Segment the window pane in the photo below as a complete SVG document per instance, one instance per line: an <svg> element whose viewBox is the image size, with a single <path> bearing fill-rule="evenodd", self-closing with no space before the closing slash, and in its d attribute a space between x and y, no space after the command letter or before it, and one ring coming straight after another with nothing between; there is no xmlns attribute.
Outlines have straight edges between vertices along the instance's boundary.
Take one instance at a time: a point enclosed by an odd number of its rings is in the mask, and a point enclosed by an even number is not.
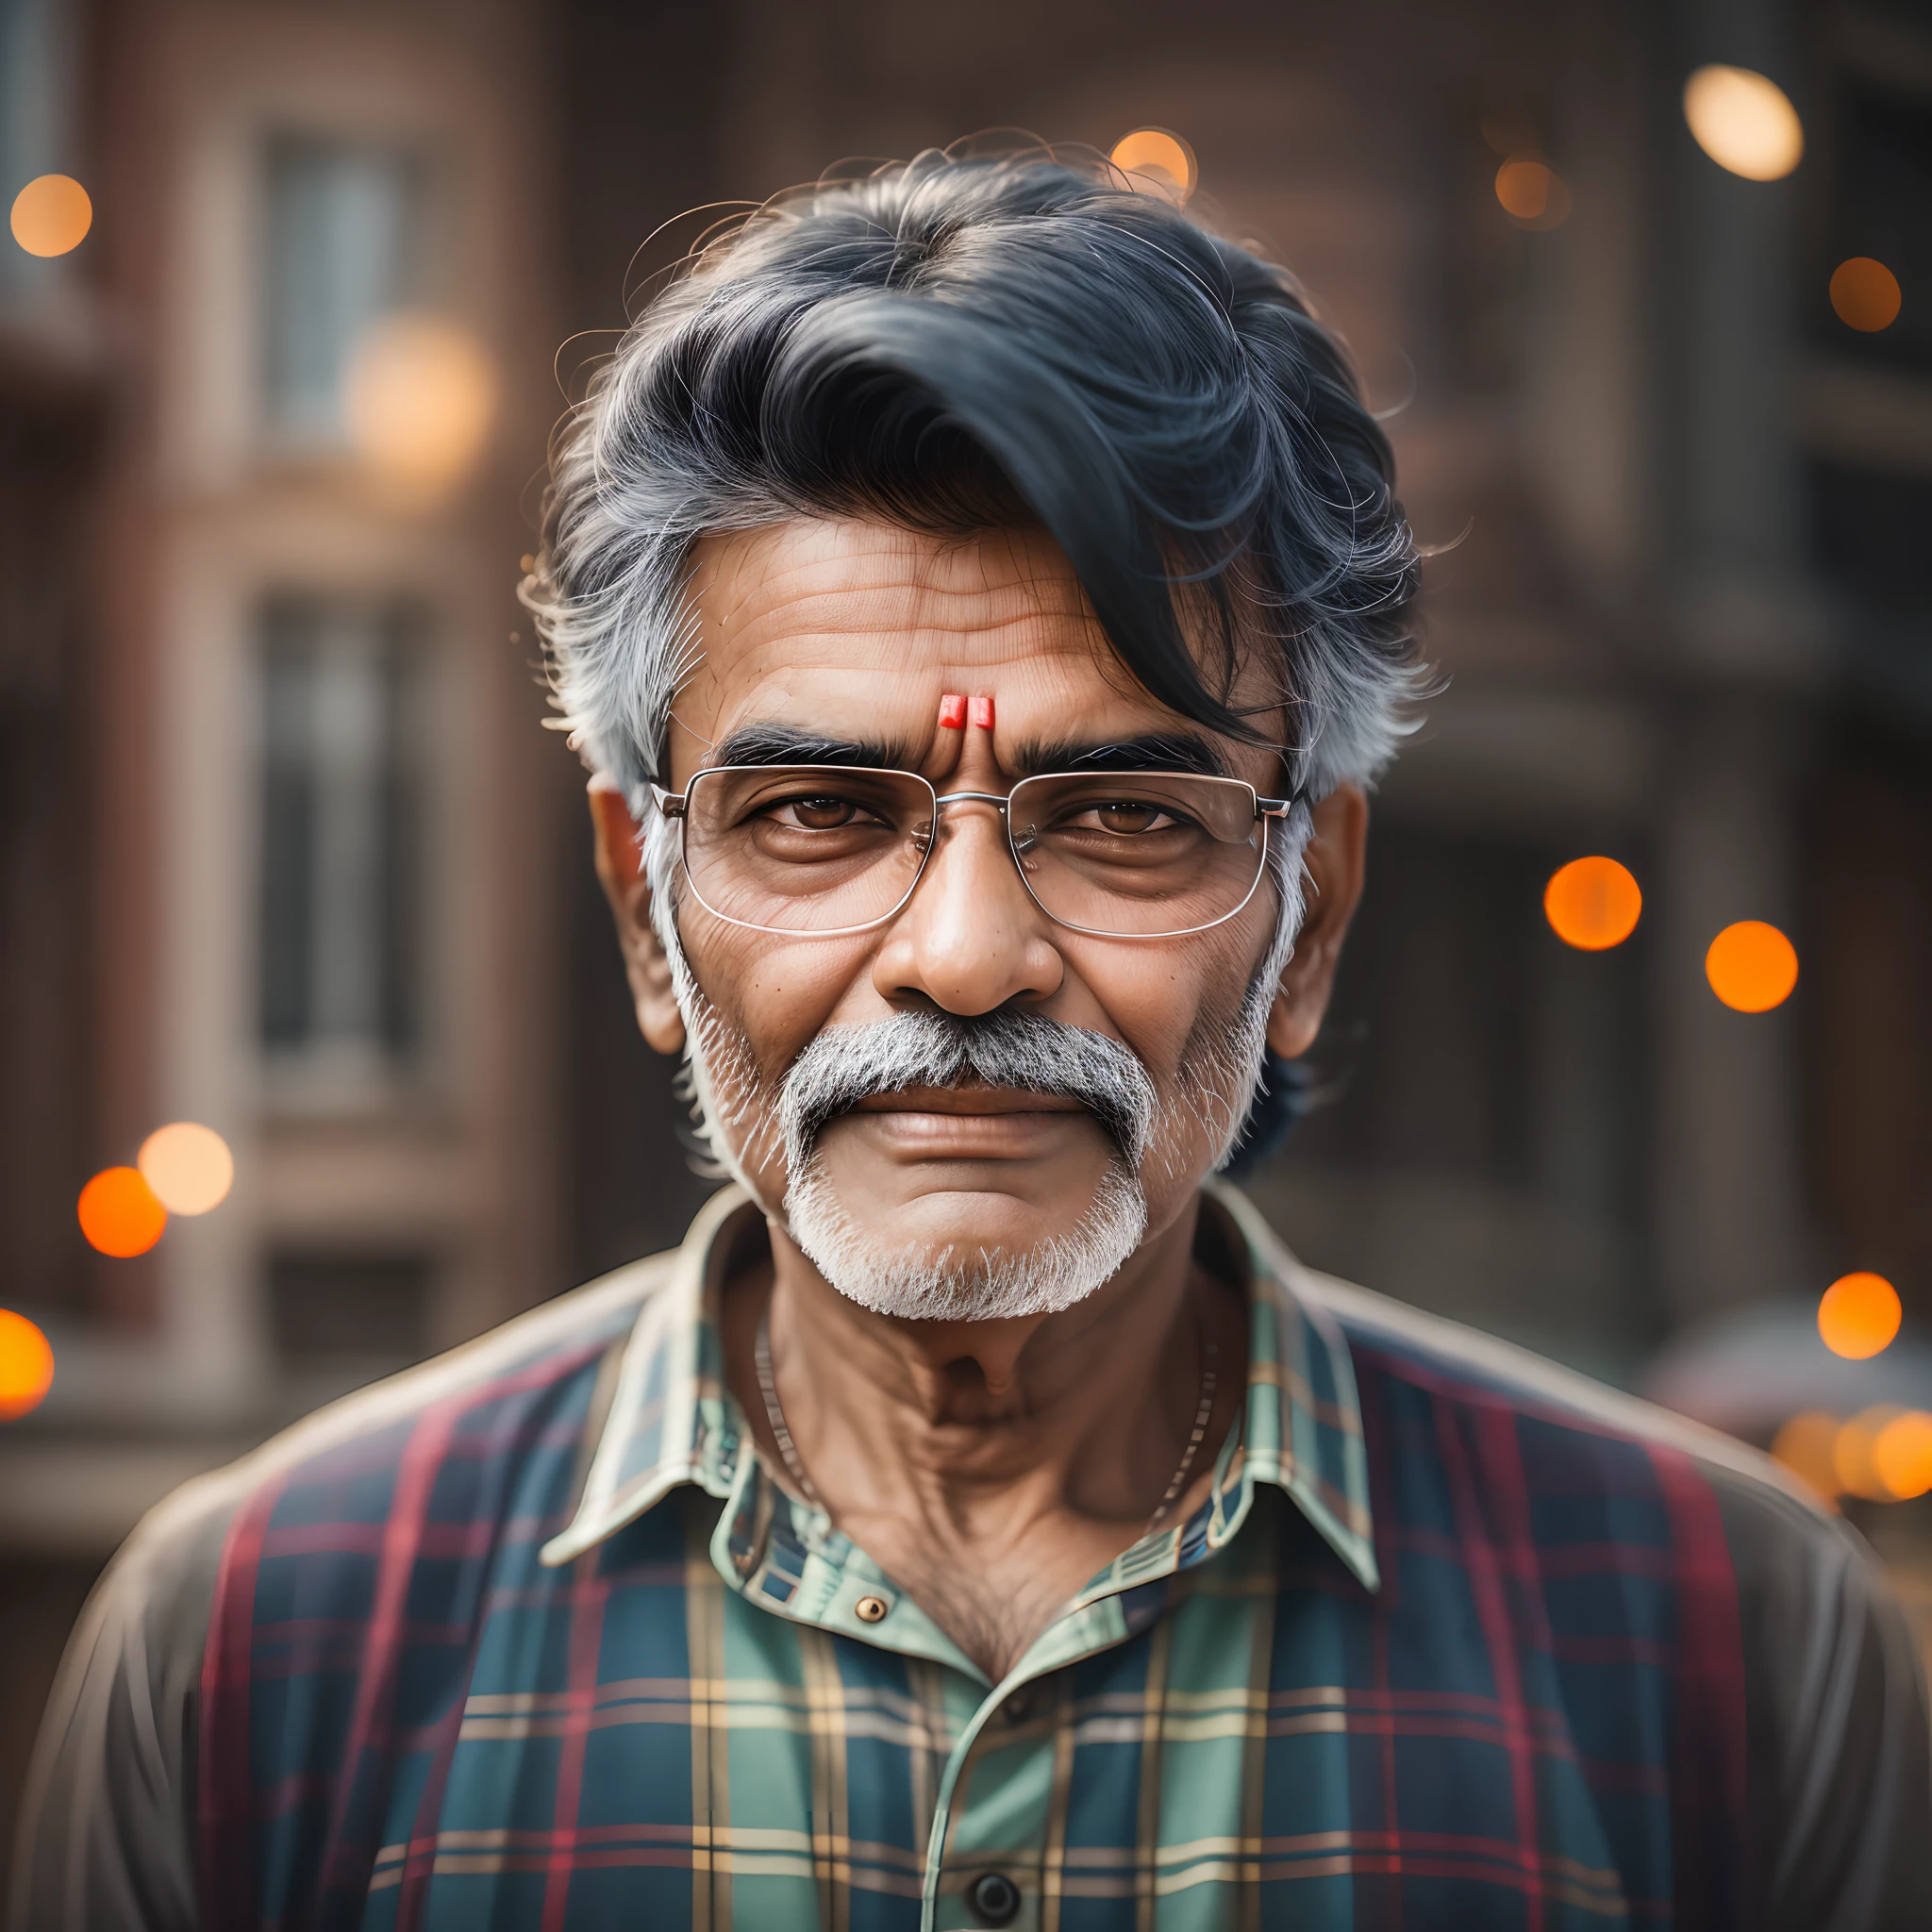
<svg viewBox="0 0 1932 1932"><path fill-rule="evenodd" d="M381 666L385 720L378 847L376 858L379 935L376 966L376 1025L384 1046L392 1060L407 1059L418 1047L422 958L420 909L424 886L421 845L425 814L419 747L427 741L425 710L425 653L415 612L394 612L387 624Z"/></svg>
<svg viewBox="0 0 1932 1932"><path fill-rule="evenodd" d="M268 1299L271 1329L278 1355L289 1367L352 1367L375 1373L418 1361L427 1351L429 1304L435 1270L429 1256L412 1253L300 1252L272 1254L268 1267Z"/></svg>
<svg viewBox="0 0 1932 1932"><path fill-rule="evenodd" d="M393 149L289 135L271 142L267 168L266 324L265 374L270 422L282 431L332 439L341 430L342 377L357 342L372 325L415 294L422 168L412 157Z"/></svg>
<svg viewBox="0 0 1932 1932"><path fill-rule="evenodd" d="M379 1072L412 1052L418 1033L420 780L412 749L422 741L416 719L423 671L418 625L409 612L291 601L273 608L265 621L261 912L261 1025L264 1043L278 1056L328 1063L344 1074Z"/></svg>
<svg viewBox="0 0 1932 1932"><path fill-rule="evenodd" d="M308 732L308 694L315 675L311 612L284 609L272 613L265 627L264 767L261 889L261 986L263 1039L272 1048L298 1047L308 1035L311 980L315 786Z"/></svg>

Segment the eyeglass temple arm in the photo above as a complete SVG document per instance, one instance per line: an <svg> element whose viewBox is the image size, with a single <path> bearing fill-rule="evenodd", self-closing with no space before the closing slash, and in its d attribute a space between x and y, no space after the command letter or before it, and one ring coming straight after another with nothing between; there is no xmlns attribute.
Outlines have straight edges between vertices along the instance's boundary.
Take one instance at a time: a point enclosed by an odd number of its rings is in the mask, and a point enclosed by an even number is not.
<svg viewBox="0 0 1932 1932"><path fill-rule="evenodd" d="M660 814L668 820L682 818L687 813L689 791L674 793L653 782L650 787L654 801Z"/></svg>

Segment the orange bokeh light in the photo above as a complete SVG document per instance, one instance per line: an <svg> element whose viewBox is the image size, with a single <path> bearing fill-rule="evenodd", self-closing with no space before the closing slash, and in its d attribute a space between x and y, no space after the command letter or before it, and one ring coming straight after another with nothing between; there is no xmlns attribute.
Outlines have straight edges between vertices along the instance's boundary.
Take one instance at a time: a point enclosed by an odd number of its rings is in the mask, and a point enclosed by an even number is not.
<svg viewBox="0 0 1932 1932"><path fill-rule="evenodd" d="M1821 1299L1817 1318L1820 1335L1832 1353L1848 1359L1864 1359L1881 1353L1898 1334L1902 1320L1901 1301L1891 1283L1876 1274L1862 1271L1848 1274L1831 1284Z"/></svg>
<svg viewBox="0 0 1932 1932"><path fill-rule="evenodd" d="M1607 857L1590 856L1568 862L1550 878L1543 896L1544 910L1551 927L1568 945L1584 950L1602 950L1620 944L1636 927L1641 911L1641 894L1633 874L1624 865Z"/></svg>
<svg viewBox="0 0 1932 1932"><path fill-rule="evenodd" d="M475 465L488 444L498 413L500 384L496 364L488 348L471 330L442 317L401 312L375 325L357 344L344 378L345 413L352 442L376 479L393 495L410 505L429 505L452 491Z"/></svg>
<svg viewBox="0 0 1932 1932"><path fill-rule="evenodd" d="M1536 229L1547 229L1560 225L1570 215L1572 204L1567 185L1540 157L1524 154L1513 156L1503 162L1495 176L1494 191L1500 206L1520 225Z"/></svg>
<svg viewBox="0 0 1932 1932"><path fill-rule="evenodd" d="M1157 127L1143 127L1127 134L1113 145L1109 158L1122 172L1145 178L1184 202L1193 190L1199 171L1191 145L1172 131Z"/></svg>
<svg viewBox="0 0 1932 1932"><path fill-rule="evenodd" d="M92 214L92 201L81 184L65 175L50 174L39 176L21 189L11 206L10 225L13 238L24 251L41 258L57 257L70 252L83 241L91 228Z"/></svg>
<svg viewBox="0 0 1932 1932"><path fill-rule="evenodd" d="M168 1221L167 1210L136 1168L117 1165L95 1174L81 1191L77 1210L81 1230L91 1245L102 1253L118 1257L128 1257L147 1252L158 1241Z"/></svg>
<svg viewBox="0 0 1932 1932"><path fill-rule="evenodd" d="M1861 332L1877 332L1889 327L1902 310L1902 291L1895 276L1888 267L1872 258L1857 257L1841 262L1831 276L1828 294L1835 313L1847 326Z"/></svg>
<svg viewBox="0 0 1932 1932"><path fill-rule="evenodd" d="M1706 974L1713 991L1724 1004L1740 1012L1757 1013L1773 1009L1789 997L1798 979L1798 960L1794 947L1782 932L1762 921L1742 921L1727 926L1712 941L1706 957Z"/></svg>
<svg viewBox="0 0 1932 1932"><path fill-rule="evenodd" d="M41 1328L25 1317L11 1310L0 1309L0 1421L10 1421L27 1413L41 1402L52 1383L55 1364L52 1349Z"/></svg>
<svg viewBox="0 0 1932 1932"><path fill-rule="evenodd" d="M1894 1499L1907 1500L1932 1491L1932 1416L1916 1410L1894 1417L1878 1429L1870 1449L1872 1467L1880 1484Z"/></svg>
<svg viewBox="0 0 1932 1932"><path fill-rule="evenodd" d="M1865 1410L1845 1422L1839 1431L1834 1449L1834 1472L1840 1492L1873 1501L1891 1500L1891 1494L1874 1464L1874 1452L1881 1434L1901 1413L1895 1406L1882 1406Z"/></svg>
<svg viewBox="0 0 1932 1932"><path fill-rule="evenodd" d="M218 1133L195 1123L176 1122L158 1129L142 1143L137 1161L139 1171L158 1201L171 1214L196 1215L209 1211L225 1198L233 1182L234 1161L228 1146Z"/></svg>
<svg viewBox="0 0 1932 1932"><path fill-rule="evenodd" d="M1831 1499L1838 1491L1835 1454L1840 1426L1837 1417L1821 1410L1806 1410L1791 1417L1781 1426L1771 1446L1771 1453L1822 1496Z"/></svg>

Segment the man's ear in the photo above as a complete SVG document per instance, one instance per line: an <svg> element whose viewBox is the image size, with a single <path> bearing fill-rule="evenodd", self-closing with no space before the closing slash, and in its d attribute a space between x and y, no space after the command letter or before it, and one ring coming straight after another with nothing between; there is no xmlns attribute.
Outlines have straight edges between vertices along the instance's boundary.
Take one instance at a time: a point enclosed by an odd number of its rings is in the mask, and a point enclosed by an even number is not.
<svg viewBox="0 0 1932 1932"><path fill-rule="evenodd" d="M651 891L641 864L641 832L621 791L608 778L592 777L588 793L593 831L596 872L612 911L641 1032L653 1049L667 1056L680 1053L686 1041L685 1025L674 995L669 961L651 922Z"/></svg>
<svg viewBox="0 0 1932 1932"><path fill-rule="evenodd" d="M1267 1023L1268 1047L1281 1058L1296 1058L1313 1043L1326 1009L1344 937L1363 888L1368 811L1366 796L1357 785L1341 785L1312 808L1313 833L1304 854L1306 912Z"/></svg>

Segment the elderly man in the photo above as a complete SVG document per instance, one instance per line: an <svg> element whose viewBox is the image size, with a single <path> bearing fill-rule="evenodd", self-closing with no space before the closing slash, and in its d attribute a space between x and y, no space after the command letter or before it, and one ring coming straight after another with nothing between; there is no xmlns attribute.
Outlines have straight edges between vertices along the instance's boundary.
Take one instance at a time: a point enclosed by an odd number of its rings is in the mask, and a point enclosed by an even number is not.
<svg viewBox="0 0 1932 1932"><path fill-rule="evenodd" d="M1100 168L1023 155L921 160L773 206L701 253L617 351L561 450L535 606L591 787L596 847L646 1038L686 1060L703 1129L730 1177L677 1253L639 1264L321 1415L166 1506L135 1538L89 1611L49 1716L25 1840L23 1927L1186 1926L1906 1926L1932 1901L1925 1720L1911 1646L1859 1543L1754 1455L1506 1348L1301 1271L1237 1192L1215 1179L1318 1027L1363 870L1366 787L1400 735L1416 562L1380 437L1337 350L1283 275Z"/></svg>

